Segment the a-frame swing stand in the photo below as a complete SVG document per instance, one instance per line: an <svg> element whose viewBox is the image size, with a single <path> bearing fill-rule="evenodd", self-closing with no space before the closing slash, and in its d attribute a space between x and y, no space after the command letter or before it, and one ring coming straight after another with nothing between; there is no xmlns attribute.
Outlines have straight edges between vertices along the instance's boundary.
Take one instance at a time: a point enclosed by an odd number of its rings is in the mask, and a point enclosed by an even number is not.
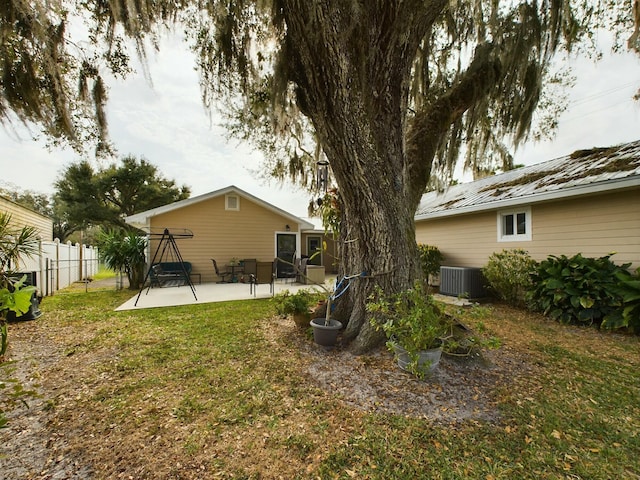
<svg viewBox="0 0 640 480"><path fill-rule="evenodd" d="M182 272L176 275L182 278L189 286L196 301L197 299L195 288L185 267L184 262L177 245L175 238L193 238L193 232L186 230L179 232L172 232L165 228L161 234L152 232L148 234L149 240L155 238L159 238L159 242L154 254L135 302L133 306L137 306L138 301L143 290L146 288L148 293L152 285L150 279L152 270L156 263L161 263L163 259L169 257L175 260L181 266ZM148 286L145 286L149 280Z"/></svg>

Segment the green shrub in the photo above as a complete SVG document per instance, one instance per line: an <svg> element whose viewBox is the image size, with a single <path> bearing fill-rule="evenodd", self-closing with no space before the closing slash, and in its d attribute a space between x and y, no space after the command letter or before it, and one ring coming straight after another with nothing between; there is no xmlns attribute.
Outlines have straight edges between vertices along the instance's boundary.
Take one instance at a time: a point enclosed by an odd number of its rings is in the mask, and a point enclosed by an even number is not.
<svg viewBox="0 0 640 480"><path fill-rule="evenodd" d="M275 295L272 300L276 310L277 314L284 316L296 314L301 314L308 313L311 306L322 299L326 299L326 297L317 292L306 289L299 289L296 293L292 293L288 290L285 290Z"/></svg>
<svg viewBox="0 0 640 480"><path fill-rule="evenodd" d="M401 291L391 295L385 295L380 287L376 287L374 293L368 300L366 304L366 311L371 314L370 323L377 330L382 330L388 339L387 346L390 351L394 353L396 344L406 351L411 360L405 369L421 378L429 371L430 364L420 364L419 359L420 352L430 349L440 347L452 327L452 319L445 314L438 306L431 295L426 292L424 285L420 282L415 282L414 288Z"/></svg>
<svg viewBox="0 0 640 480"><path fill-rule="evenodd" d="M442 347L443 352L449 355L460 357L473 355L485 348L497 348L500 344L499 340L481 333L477 334L443 310L429 293L423 283L416 281L413 288L401 291L387 296L378 285L366 303L366 310L371 315L369 322L377 330L383 330L388 340L386 344L391 352L397 355L397 346L401 347L408 354L409 363L402 367L420 378L430 371L431 365L420 361L420 353L426 350ZM481 314L480 310L473 312L467 310L467 315Z"/></svg>
<svg viewBox="0 0 640 480"><path fill-rule="evenodd" d="M429 275L439 275L441 263L444 259L444 256L436 246L422 244L418 244L418 248L421 268L426 280Z"/></svg>
<svg viewBox="0 0 640 480"><path fill-rule="evenodd" d="M518 306L525 306L526 297L526 292L530 290L532 286L531 274L535 273L537 263L525 250L519 249L505 250L501 252L492 254L489 258L488 264L483 269L483 273L488 283L491 288L499 298L510 304Z"/></svg>
<svg viewBox="0 0 640 480"><path fill-rule="evenodd" d="M600 324L606 316L611 315L622 306L621 296L614 291L618 283L618 275L624 273L630 264L618 266L611 261L609 255L598 258L585 258L580 253L570 258L563 256L551 256L540 263L533 277L534 287L530 294L531 306L556 320L565 323L575 322Z"/></svg>
<svg viewBox="0 0 640 480"><path fill-rule="evenodd" d="M427 293L420 282L416 282L414 288L405 290L393 295L384 295L379 286L369 299L366 305L367 312L373 314L370 321L375 328L383 330L387 337L396 341L406 350L410 352L417 352L439 346L450 328L451 321L438 306L431 295Z"/></svg>
<svg viewBox="0 0 640 480"><path fill-rule="evenodd" d="M22 286L25 278L16 281L13 277L12 265L17 266L26 257L30 258L36 255L38 251L38 242L36 228L29 226L24 226L20 228L14 227L12 221L12 214L0 212L0 357L5 354L8 344L8 335L7 316L8 312L26 313L31 305L31 297L35 287ZM4 420L0 416L0 424Z"/></svg>
<svg viewBox="0 0 640 480"><path fill-rule="evenodd" d="M640 333L640 268L638 268L634 275L626 271L622 271L615 273L619 283L610 289L615 294L620 295L622 302L622 306L606 316L602 324L603 327L612 329L621 328L629 328L636 333Z"/></svg>

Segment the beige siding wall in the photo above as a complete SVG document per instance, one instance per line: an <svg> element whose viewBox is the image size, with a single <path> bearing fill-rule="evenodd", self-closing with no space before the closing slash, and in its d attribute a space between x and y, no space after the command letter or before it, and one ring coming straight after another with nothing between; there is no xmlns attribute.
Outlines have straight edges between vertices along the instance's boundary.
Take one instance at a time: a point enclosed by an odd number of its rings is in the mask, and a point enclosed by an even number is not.
<svg viewBox="0 0 640 480"><path fill-rule="evenodd" d="M587 196L573 200L531 205L532 231L532 240L520 242L497 242L497 223L495 211L416 223L416 238L418 242L438 246L444 255L446 265L480 267L484 265L491 254L502 249L521 248L526 250L537 260L543 260L549 255L571 255L579 253L589 257L598 257L616 251L612 259L617 264L632 262L634 268L640 267L640 188L611 194Z"/></svg>
<svg viewBox="0 0 640 480"><path fill-rule="evenodd" d="M21 228L25 226L31 226L37 229L39 237L44 241L53 241L53 221L50 219L35 212L21 206L7 199L0 197L0 211L7 212L11 215L11 223L17 228Z"/></svg>
<svg viewBox="0 0 640 480"><path fill-rule="evenodd" d="M321 265L325 266L325 273L337 273L338 269L336 243L331 236L325 236L324 233L313 233L306 233L302 235L301 251L303 255L309 255L307 248L307 237L312 236L320 236L324 244L326 244L326 250L322 252Z"/></svg>
<svg viewBox="0 0 640 480"><path fill-rule="evenodd" d="M275 254L275 232L285 232L285 224L290 226L291 234L299 231L299 225L241 196L239 211L225 210L225 196L220 196L170 212L152 218L151 228L155 230L167 228L177 231L187 228L193 232L193 238L175 240L183 260L193 263L193 273L200 273L203 282L211 282L216 280L211 259L216 259L219 267L223 268L231 258L254 258L260 261L273 261ZM157 247L157 241L152 241L151 253L152 257Z"/></svg>
<svg viewBox="0 0 640 480"><path fill-rule="evenodd" d="M443 264L450 266L481 266L485 264L488 257L496 248L496 214L492 212L418 222L416 224L416 239L418 243L437 246L445 257Z"/></svg>

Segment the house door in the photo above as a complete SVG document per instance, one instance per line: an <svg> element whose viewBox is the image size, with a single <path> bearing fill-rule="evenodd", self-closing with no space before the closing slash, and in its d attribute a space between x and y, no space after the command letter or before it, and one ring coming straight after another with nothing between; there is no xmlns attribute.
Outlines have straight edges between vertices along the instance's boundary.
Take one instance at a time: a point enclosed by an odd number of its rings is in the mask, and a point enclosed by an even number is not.
<svg viewBox="0 0 640 480"><path fill-rule="evenodd" d="M292 233L277 233L276 240L277 249L276 252L277 257L286 262L278 261L277 272L278 278L288 277L292 275L294 270L292 263L296 252L297 235Z"/></svg>
<svg viewBox="0 0 640 480"><path fill-rule="evenodd" d="M310 258L308 263L312 265L322 265L322 236L307 236L307 253Z"/></svg>

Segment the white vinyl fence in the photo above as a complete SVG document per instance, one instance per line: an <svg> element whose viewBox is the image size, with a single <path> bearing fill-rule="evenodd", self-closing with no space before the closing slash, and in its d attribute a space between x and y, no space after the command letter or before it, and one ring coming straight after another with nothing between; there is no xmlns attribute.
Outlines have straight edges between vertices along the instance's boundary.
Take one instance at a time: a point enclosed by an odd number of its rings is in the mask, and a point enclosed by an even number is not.
<svg viewBox="0 0 640 480"><path fill-rule="evenodd" d="M67 243L62 243L57 239L53 241L46 241L40 242L39 254L29 258L23 258L17 268L21 272L28 274L30 283L38 287L41 294L46 296L53 295L57 290L67 287L73 283L90 278L98 272L99 264L98 249L91 246Z"/></svg>

